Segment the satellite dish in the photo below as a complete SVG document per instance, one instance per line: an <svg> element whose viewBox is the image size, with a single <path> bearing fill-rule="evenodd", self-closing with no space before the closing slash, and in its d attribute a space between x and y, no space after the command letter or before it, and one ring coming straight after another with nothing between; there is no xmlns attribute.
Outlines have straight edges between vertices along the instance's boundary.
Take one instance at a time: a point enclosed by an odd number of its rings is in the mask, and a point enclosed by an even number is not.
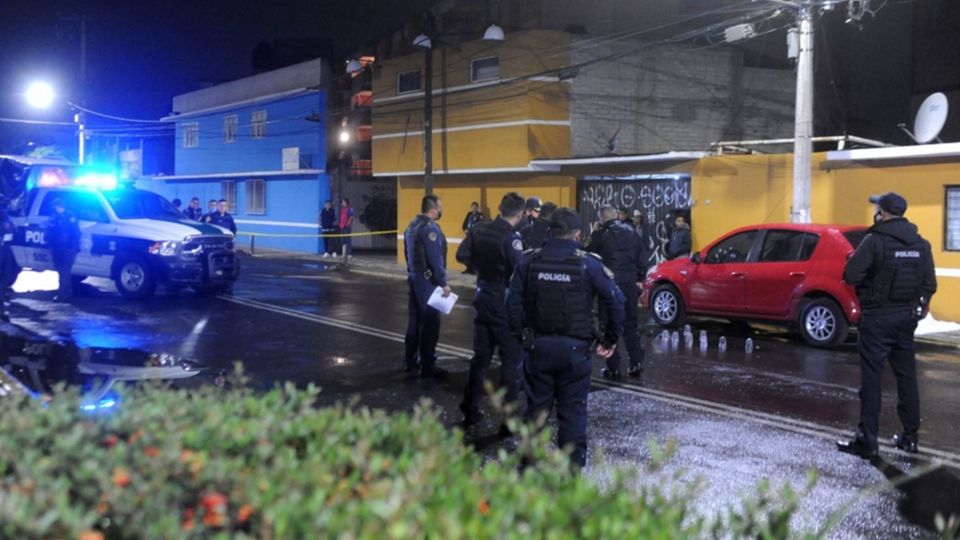
<svg viewBox="0 0 960 540"><path fill-rule="evenodd" d="M927 97L922 103L916 115L914 126L914 138L917 143L925 144L937 138L945 123L949 109L947 97L943 93L937 92Z"/></svg>

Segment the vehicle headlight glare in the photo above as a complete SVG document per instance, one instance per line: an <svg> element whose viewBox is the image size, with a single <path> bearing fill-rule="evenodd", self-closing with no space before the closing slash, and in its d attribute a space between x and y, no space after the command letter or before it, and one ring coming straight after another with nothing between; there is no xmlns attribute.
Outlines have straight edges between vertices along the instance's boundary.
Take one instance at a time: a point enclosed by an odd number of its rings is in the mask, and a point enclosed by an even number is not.
<svg viewBox="0 0 960 540"><path fill-rule="evenodd" d="M168 256L176 255L177 249L179 242L175 241L165 241L161 242L157 242L151 245L148 252L153 255Z"/></svg>

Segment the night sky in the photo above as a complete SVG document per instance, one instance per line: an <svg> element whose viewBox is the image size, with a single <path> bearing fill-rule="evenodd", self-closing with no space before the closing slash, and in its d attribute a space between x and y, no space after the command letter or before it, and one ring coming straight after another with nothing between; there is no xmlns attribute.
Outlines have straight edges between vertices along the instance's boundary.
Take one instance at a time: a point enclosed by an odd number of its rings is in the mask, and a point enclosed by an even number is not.
<svg viewBox="0 0 960 540"><path fill-rule="evenodd" d="M410 16L418 14L431 0L403 1L375 0L305 0L269 2L234 0L165 0L157 2L49 1L2 0L0 10L0 117L70 121L71 115L65 106L42 113L26 106L22 93L30 81L37 79L49 80L63 95L92 109L123 117L156 119L170 112L172 96L209 85L253 74L252 51L259 43L279 40L327 40L335 56L347 56L370 36L398 27ZM70 134L72 127L33 127L0 122L0 153L23 152L26 138L49 145L55 132ZM80 32L79 16L87 17L87 74L85 87L79 88Z"/></svg>

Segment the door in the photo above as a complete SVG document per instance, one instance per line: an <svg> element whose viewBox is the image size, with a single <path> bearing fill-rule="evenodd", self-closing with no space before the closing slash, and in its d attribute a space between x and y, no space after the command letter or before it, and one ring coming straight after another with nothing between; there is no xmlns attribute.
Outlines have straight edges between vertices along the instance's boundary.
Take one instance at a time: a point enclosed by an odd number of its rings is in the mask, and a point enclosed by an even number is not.
<svg viewBox="0 0 960 540"><path fill-rule="evenodd" d="M690 309L696 311L704 311L728 313L742 313L745 309L744 299L747 262L759 235L757 229L737 233L720 241L710 248L702 262L693 267L688 289Z"/></svg>
<svg viewBox="0 0 960 540"><path fill-rule="evenodd" d="M802 289L806 277L811 269L811 257L819 241L819 236L808 232L789 230L768 230L765 234L756 261L749 264L747 285L745 294L747 310L753 314L781 318L788 317L792 298Z"/></svg>
<svg viewBox="0 0 960 540"><path fill-rule="evenodd" d="M47 192L36 215L28 219L28 235L30 230L44 231L55 212L53 202L59 199L67 211L73 214L77 221L81 233L80 242L80 250L75 261L72 274L105 276L103 257L91 254L92 234L97 228L109 224L109 219L105 211L103 202L97 193L84 191ZM43 247L35 246L32 258L38 264L44 264L44 267L33 267L37 269L54 269L49 247L44 240Z"/></svg>

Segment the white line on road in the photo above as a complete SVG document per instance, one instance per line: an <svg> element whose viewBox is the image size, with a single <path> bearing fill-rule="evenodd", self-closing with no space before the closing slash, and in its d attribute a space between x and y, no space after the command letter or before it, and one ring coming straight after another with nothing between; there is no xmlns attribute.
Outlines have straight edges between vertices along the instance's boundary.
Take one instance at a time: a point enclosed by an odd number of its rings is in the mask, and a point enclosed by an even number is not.
<svg viewBox="0 0 960 540"><path fill-rule="evenodd" d="M595 386L618 392L644 397L655 400L728 417L753 422L797 433L833 441L850 435L849 431L808 421L743 408L668 392L621 383L612 383L602 378L593 378L592 381ZM304 312L258 301L227 296L218 297L232 303L301 319L396 342L404 343L404 334L379 328ZM956 468L960 468L960 454L923 446L920 450L920 455ZM469 359L473 354L472 350L445 344L438 344L437 351L449 355L453 358ZM903 456L909 457L914 455L902 452L883 442L884 449Z"/></svg>

